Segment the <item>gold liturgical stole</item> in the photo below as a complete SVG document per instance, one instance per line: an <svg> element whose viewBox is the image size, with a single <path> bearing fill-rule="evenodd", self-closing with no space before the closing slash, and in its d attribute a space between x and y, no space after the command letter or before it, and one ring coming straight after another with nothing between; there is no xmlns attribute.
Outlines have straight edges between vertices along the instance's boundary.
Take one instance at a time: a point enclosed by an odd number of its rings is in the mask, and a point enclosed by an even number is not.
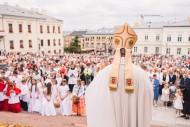
<svg viewBox="0 0 190 127"><path fill-rule="evenodd" d="M118 87L119 71L121 55L121 49L124 49L125 51L125 56L124 54L125 60L125 79L123 79L125 84L125 91L128 93L133 93L134 91L134 82L132 66L132 60L131 55L132 49L134 45L137 40L137 36L133 29L127 24L123 24L125 25L119 27L114 34L114 39L116 47L116 51L112 67L110 75L110 82L109 84L110 90L115 91L116 91L119 86Z"/></svg>

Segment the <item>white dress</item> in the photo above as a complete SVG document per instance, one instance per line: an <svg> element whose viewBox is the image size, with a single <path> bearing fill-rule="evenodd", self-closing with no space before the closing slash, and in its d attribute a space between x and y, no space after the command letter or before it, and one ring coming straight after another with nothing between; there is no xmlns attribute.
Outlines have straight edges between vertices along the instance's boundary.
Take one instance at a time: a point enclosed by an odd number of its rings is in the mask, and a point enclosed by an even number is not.
<svg viewBox="0 0 190 127"><path fill-rule="evenodd" d="M168 88L167 90L163 88L162 91L162 93L161 100L164 101L168 102L169 100L169 93L170 93Z"/></svg>
<svg viewBox="0 0 190 127"><path fill-rule="evenodd" d="M141 69L141 68L134 65L133 64L134 84L134 93L130 94L126 93L124 87L124 65L120 65L119 78L119 85L117 91L110 91L109 86L109 78L112 65L105 67L102 71L101 70L92 82L87 89L86 94L86 103L87 119L88 127L150 127L151 119L152 119L153 99L153 89L148 77L147 78L146 72Z"/></svg>
<svg viewBox="0 0 190 127"><path fill-rule="evenodd" d="M58 92L57 94L58 90L57 92L57 85L52 85L52 93L51 98L52 96L52 100L54 103L57 99Z"/></svg>
<svg viewBox="0 0 190 127"><path fill-rule="evenodd" d="M64 115L68 116L72 114L71 102L68 94L67 96L62 102L61 100L60 108L61 114ZM69 88L68 85L64 85L66 86L60 86L59 88L60 96L61 98L66 97L64 96L68 93L66 92L69 92Z"/></svg>
<svg viewBox="0 0 190 127"><path fill-rule="evenodd" d="M37 99L38 94L38 90L36 90L36 86L34 84L32 87L32 90L30 94L31 97L29 102L28 111L31 112L39 112L40 110L40 103L39 99Z"/></svg>
<svg viewBox="0 0 190 127"><path fill-rule="evenodd" d="M49 103L45 97L45 95L44 95L42 103L41 114L41 115L46 116L55 116L56 115L56 111L52 100L50 95L46 95L48 99L50 99ZM44 91L44 93L47 93L47 88L45 88Z"/></svg>
<svg viewBox="0 0 190 127"><path fill-rule="evenodd" d="M181 109L183 109L183 105L182 100L183 97L177 94L176 95L176 100L174 102L174 108L177 109L183 110Z"/></svg>

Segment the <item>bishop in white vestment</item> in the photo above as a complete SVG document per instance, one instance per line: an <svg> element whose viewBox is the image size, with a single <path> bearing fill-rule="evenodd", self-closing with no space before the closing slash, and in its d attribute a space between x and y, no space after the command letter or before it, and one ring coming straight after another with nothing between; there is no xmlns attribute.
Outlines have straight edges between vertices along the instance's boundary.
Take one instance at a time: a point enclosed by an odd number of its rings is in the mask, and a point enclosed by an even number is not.
<svg viewBox="0 0 190 127"><path fill-rule="evenodd" d="M114 35L114 39L116 46L116 51L114 60L112 65L108 66L99 72L98 74L92 82L87 89L86 94L86 99L87 121L88 127L149 127L151 122L152 114L153 93L153 89L148 77L145 71L138 67L132 64L131 54L131 50L133 47L137 39L135 32L134 32L127 23L119 28Z"/></svg>

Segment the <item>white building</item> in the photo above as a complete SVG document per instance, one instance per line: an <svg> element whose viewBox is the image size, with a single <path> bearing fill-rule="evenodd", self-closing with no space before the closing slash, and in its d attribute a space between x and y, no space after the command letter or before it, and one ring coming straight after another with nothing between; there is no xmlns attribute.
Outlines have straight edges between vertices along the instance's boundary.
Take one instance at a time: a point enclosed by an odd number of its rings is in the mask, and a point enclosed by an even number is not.
<svg viewBox="0 0 190 127"><path fill-rule="evenodd" d="M28 10L24 8L19 7L18 5L14 6L9 6L6 2L4 5L0 5L0 49L3 49L8 51L9 52L34 52L55 53L63 53L63 48L64 44L62 35L63 35L62 31L63 21L49 16L47 15L45 10L41 10L41 12L40 13L38 9L34 9Z"/></svg>
<svg viewBox="0 0 190 127"><path fill-rule="evenodd" d="M185 21L167 24L159 23L149 23L140 25L136 27L134 27L134 29L138 36L138 41L134 48L133 52L135 53L150 54L159 53L163 54L182 55L189 55L190 53L190 21Z"/></svg>
<svg viewBox="0 0 190 127"><path fill-rule="evenodd" d="M133 49L133 53L136 54L153 54L158 53L162 54L181 55L190 55L190 21L186 19L186 21L179 22L167 24L161 23L148 23L142 24L133 28L136 33L137 33L138 39L136 44L134 48ZM112 39L114 33L116 29L115 28L111 29L109 29L104 28L94 31L90 31L88 32L84 35L85 39L84 45L85 43L84 49L89 50L93 50L97 51L101 48L102 49L109 49L109 43L112 43L111 48L115 48L114 42ZM108 42L107 39L111 39Z"/></svg>

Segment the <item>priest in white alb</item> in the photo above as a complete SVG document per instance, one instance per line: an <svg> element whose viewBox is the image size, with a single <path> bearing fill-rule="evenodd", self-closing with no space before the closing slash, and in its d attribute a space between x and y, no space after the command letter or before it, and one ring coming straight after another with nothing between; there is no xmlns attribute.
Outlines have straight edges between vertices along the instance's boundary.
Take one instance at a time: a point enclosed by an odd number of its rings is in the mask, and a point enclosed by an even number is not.
<svg viewBox="0 0 190 127"><path fill-rule="evenodd" d="M86 95L86 99L87 121L88 127L149 127L151 122L152 114L153 93L153 89L148 77L145 71L138 67L132 64L131 52L134 45L137 40L137 36L133 29L127 24L123 24L125 25L119 27L116 31L114 35L114 39L116 50L114 59L113 64L108 66L99 72L98 74L92 82L87 89Z"/></svg>

